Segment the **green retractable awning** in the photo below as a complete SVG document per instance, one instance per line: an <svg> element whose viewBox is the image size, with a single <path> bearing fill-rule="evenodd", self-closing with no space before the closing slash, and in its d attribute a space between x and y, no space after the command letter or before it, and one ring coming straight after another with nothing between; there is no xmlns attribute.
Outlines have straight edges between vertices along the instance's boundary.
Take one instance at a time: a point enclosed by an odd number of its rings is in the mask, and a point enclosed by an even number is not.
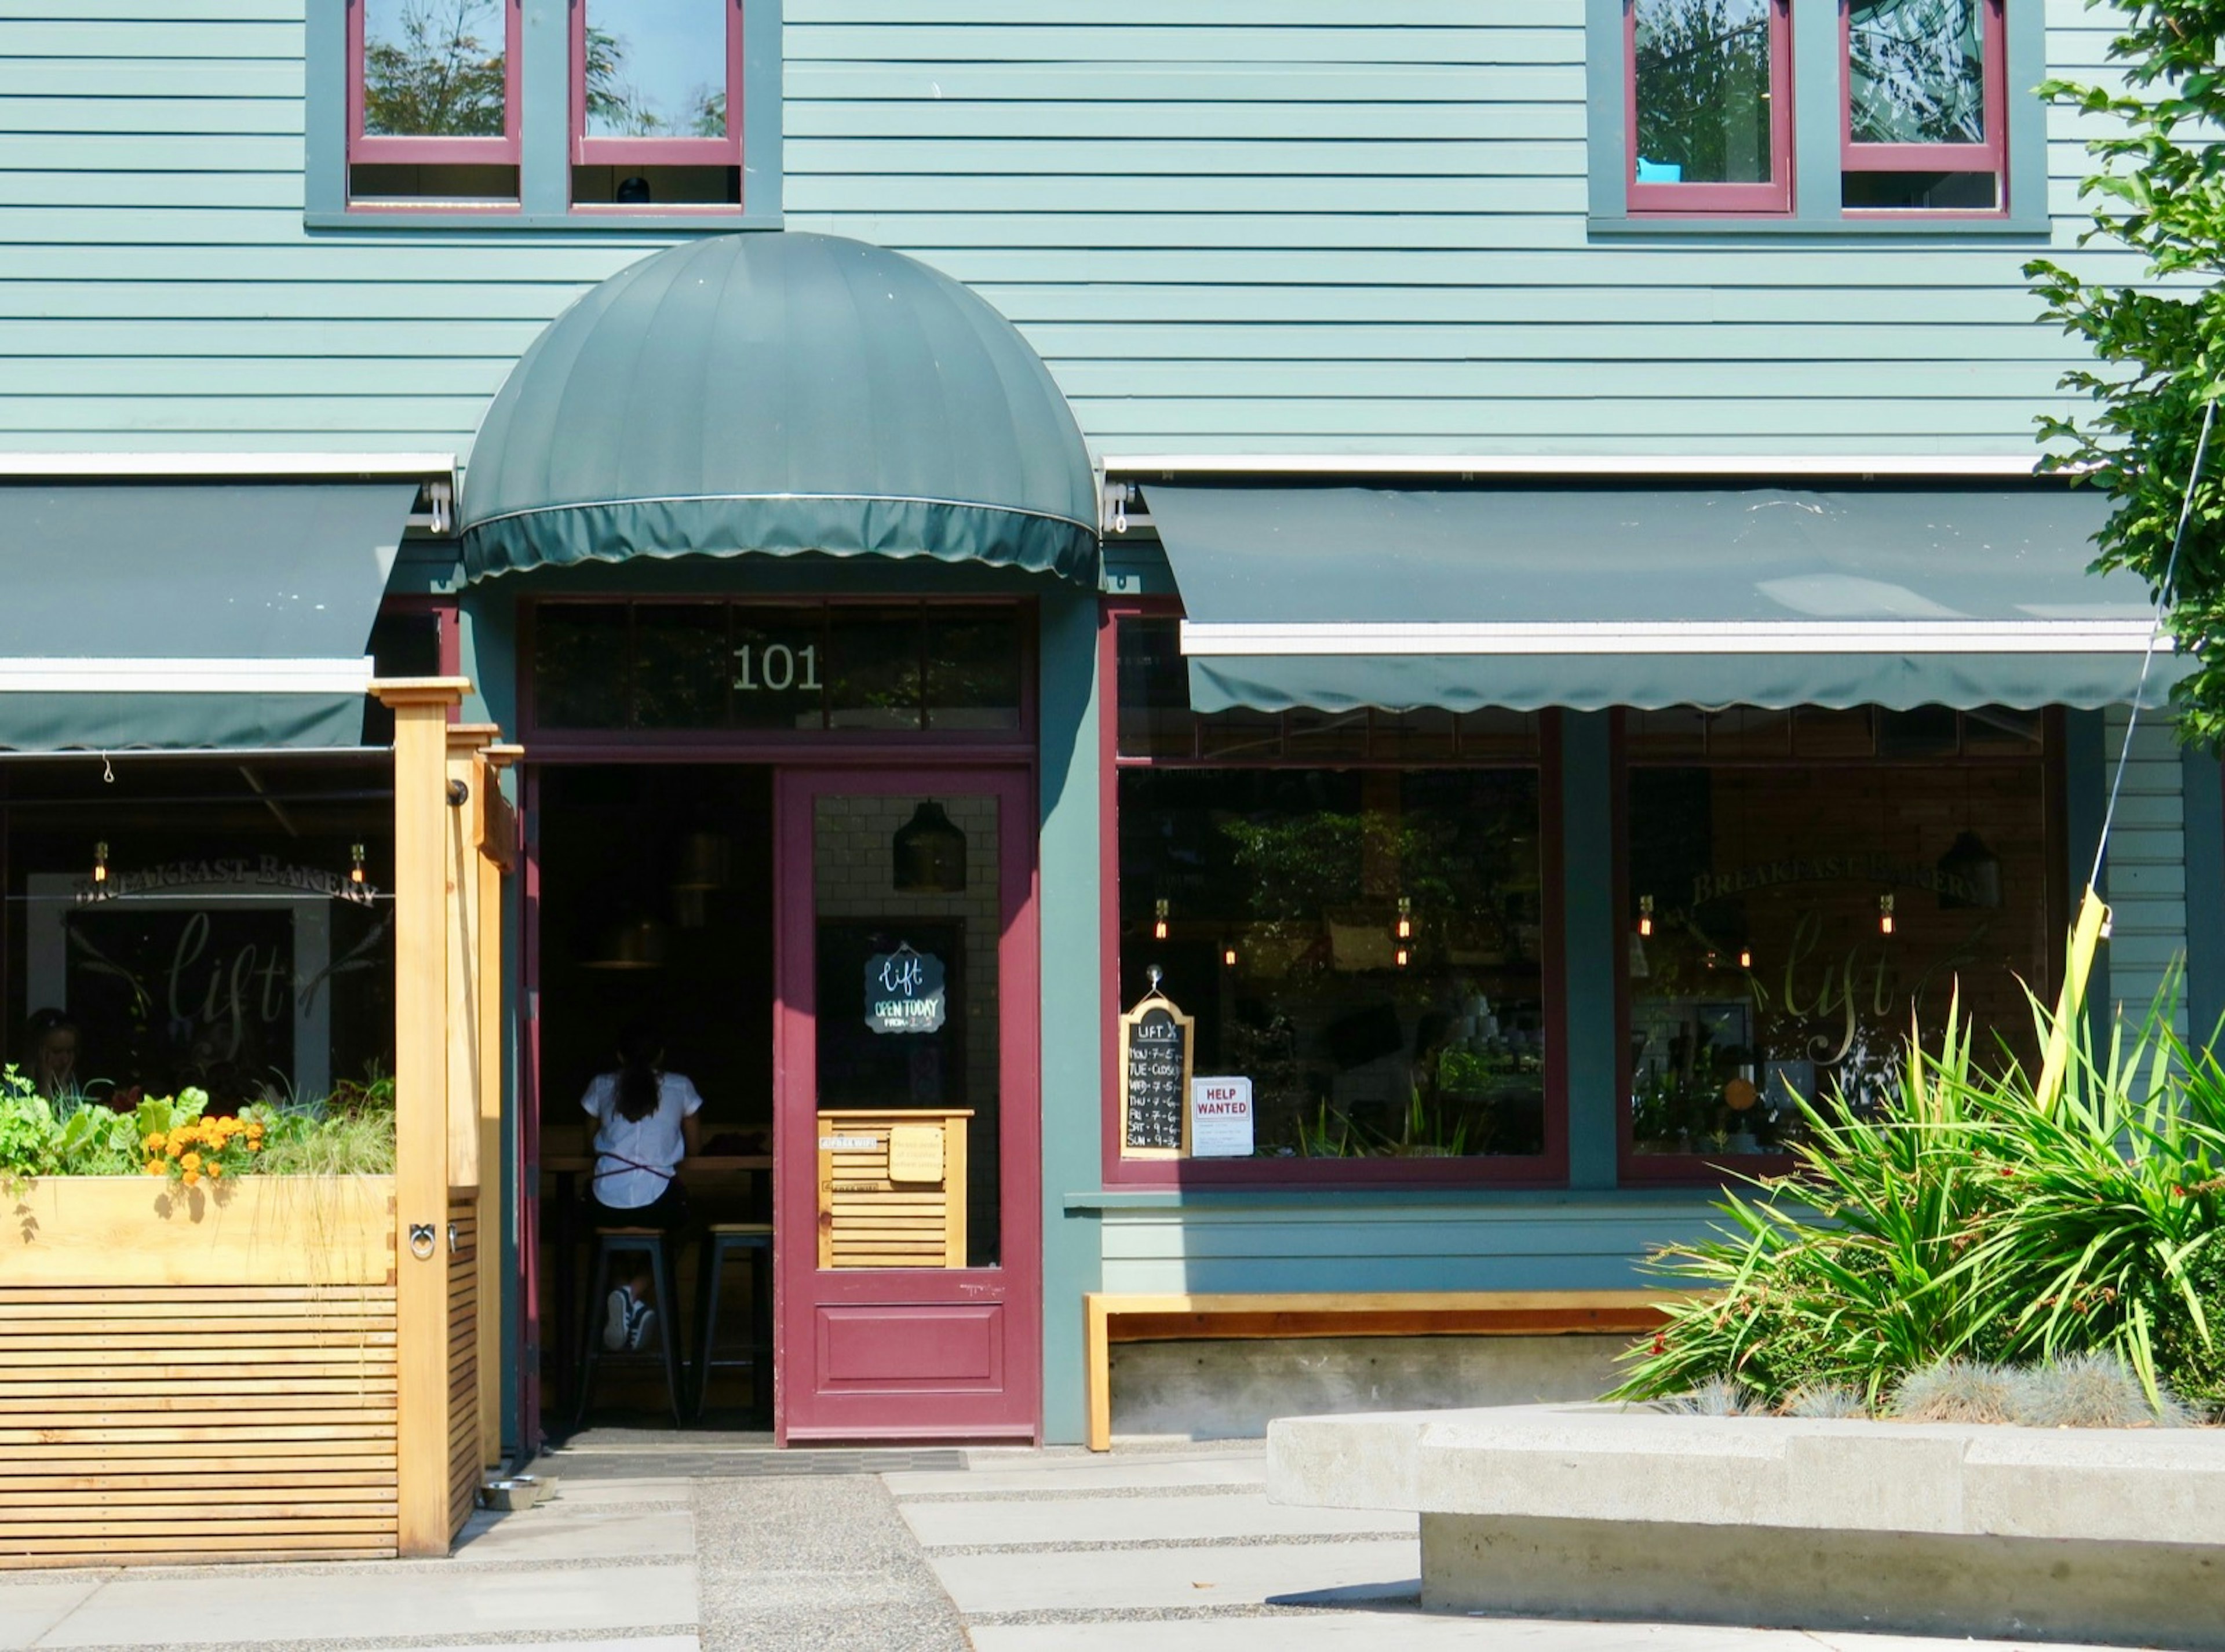
<svg viewBox="0 0 2225 1652"><path fill-rule="evenodd" d="M351 747L361 742L370 634L417 489L414 482L284 484L24 484L0 491L0 752Z"/></svg>
<svg viewBox="0 0 2225 1652"><path fill-rule="evenodd" d="M1086 447L1062 396L1033 350L1002 315L960 284L908 257L852 240L800 232L745 232L707 237L662 251L604 282L551 324L512 372L485 417L472 451L460 505L466 569L472 577L590 561L751 554L921 557L1051 573L1096 584L1096 485Z"/></svg>
<svg viewBox="0 0 2225 1652"><path fill-rule="evenodd" d="M1425 491L1145 485L1146 499L1185 604L1182 640L1197 709L1658 707L1681 704L2096 706L2133 699L2152 615L2139 580L2086 573L2107 502L2089 491L2036 484L1983 488L1888 487L1840 491L1523 487ZM2152 699L2180 673L2165 652L2149 678Z"/></svg>

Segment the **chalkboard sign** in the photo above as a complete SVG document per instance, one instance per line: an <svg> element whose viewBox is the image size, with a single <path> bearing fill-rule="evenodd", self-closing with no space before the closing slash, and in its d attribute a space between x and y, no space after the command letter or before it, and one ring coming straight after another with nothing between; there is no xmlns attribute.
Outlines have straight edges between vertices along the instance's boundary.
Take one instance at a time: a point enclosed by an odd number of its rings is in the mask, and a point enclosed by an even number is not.
<svg viewBox="0 0 2225 1652"><path fill-rule="evenodd" d="M1185 1153L1194 1021L1157 990L1155 980L1152 990L1121 1018L1122 1155L1138 1158L1177 1158Z"/></svg>

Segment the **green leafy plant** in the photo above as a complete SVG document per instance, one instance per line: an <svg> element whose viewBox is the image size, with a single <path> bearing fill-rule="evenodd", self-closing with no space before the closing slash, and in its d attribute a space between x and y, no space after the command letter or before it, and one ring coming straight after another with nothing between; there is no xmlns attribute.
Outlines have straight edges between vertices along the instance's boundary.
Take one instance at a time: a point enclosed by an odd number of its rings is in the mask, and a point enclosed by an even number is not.
<svg viewBox="0 0 2225 1652"><path fill-rule="evenodd" d="M2050 258L2033 259L2024 267L2046 317L2090 347L2098 366L2067 373L2059 383L2093 402L2087 419L2041 418L2040 440L2054 446L2043 468L2079 470L2112 497L2113 510L2098 536L2100 568L2128 568L2158 589L2164 580L2205 412L2225 387L2225 158L2213 137L2225 120L2225 10L2214 0L2107 0L2120 29L2107 48L2117 85L2049 80L2040 89L2057 105L2081 115L2097 169L2079 186L2093 224L2085 238L2130 250L2141 266L2134 285L2095 282ZM2225 630L2225 480L2214 463L2196 486L2169 623L2180 650L2196 668L2174 691L2187 734L2211 744L2225 736L2225 655L2215 644Z"/></svg>
<svg viewBox="0 0 2225 1652"><path fill-rule="evenodd" d="M1951 1359L2025 1366L2100 1351L2120 1357L2156 1404L2166 1382L2190 1397L2215 1397L2219 1371L2219 1196L2225 1192L2225 1071L2171 1032L2176 989L2167 986L2136 1030L2117 1026L2097 1051L2082 1016L2072 1016L2070 1073L2059 1099L2042 1106L2021 1065L2008 1056L1990 1073L1972 1065L1968 1029L1956 1008L1936 1055L1911 1038L1897 1087L1869 1117L1801 1102L1810 1128L1792 1175L1756 1180L1722 1201L1727 1225L1716 1239L1657 1254L1655 1266L1700 1294L1670 1305L1664 1329L1626 1356L1632 1369L1615 1397L1646 1398L1685 1393L1710 1380L1732 1383L1769 1408L1818 1385L1854 1389L1871 1408L1910 1374ZM2034 1004L2044 1048L2053 1013Z"/></svg>
<svg viewBox="0 0 2225 1652"><path fill-rule="evenodd" d="M11 1064L0 1072L0 1187L46 1173L52 1168L57 1130L54 1110L30 1079Z"/></svg>

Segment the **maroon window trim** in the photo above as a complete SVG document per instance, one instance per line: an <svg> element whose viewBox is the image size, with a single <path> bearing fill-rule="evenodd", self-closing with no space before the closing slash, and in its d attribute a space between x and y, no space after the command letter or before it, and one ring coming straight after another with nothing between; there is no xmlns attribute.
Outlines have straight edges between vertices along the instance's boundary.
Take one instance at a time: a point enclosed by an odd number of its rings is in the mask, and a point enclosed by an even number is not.
<svg viewBox="0 0 2225 1652"><path fill-rule="evenodd" d="M1927 218L1995 218L2007 212L2006 22L2003 0L1982 0L1979 9L1982 83L1982 115L1987 141L1977 144L1895 144L1857 143L1852 136L1851 51L1851 3L1840 7L1841 121L1841 168L1844 172L1863 174L1920 172L1990 173L1997 178L1998 207L1981 212L1905 208L1847 209L1849 217L1904 216L1913 211Z"/></svg>
<svg viewBox="0 0 2225 1652"><path fill-rule="evenodd" d="M1562 827L1557 713L1541 718L1539 769L1541 877L1545 892L1540 966L1545 988L1544 1152L1534 1156L1443 1160L1379 1159L1130 1160L1120 1153L1117 1026L1120 1014L1119 777L1121 769L1154 767L1151 759L1119 756L1118 630L1123 618L1180 617L1178 600L1146 598L1106 603L1100 608L1099 630L1100 843L1100 974L1102 1009L1101 1155L1106 1188L1238 1187L1360 1188L1399 1186L1563 1187L1568 1180L1568 1123ZM1241 764L1193 763L1180 767L1237 767Z"/></svg>
<svg viewBox="0 0 2225 1652"><path fill-rule="evenodd" d="M743 0L726 0L726 61L727 132L721 137L589 137L586 131L586 52L588 0L574 0L571 7L570 94L572 149L574 164L628 166L738 166L741 163L745 92ZM708 211L731 214L741 209L738 202L693 207L666 203L645 206L597 206L580 210L637 212Z"/></svg>
<svg viewBox="0 0 2225 1652"><path fill-rule="evenodd" d="M1765 183L1643 184L1637 181L1638 123L1634 2L1625 0L1623 13L1623 65L1626 147L1624 170L1627 212L1632 216L1782 216L1793 210L1792 84L1789 0L1771 0L1768 29L1771 88L1771 180Z"/></svg>
<svg viewBox="0 0 2225 1652"><path fill-rule="evenodd" d="M368 135L364 132L364 0L346 0L347 48L347 154L352 163L518 165L521 153L520 93L522 35L522 0L504 0L505 50L504 130L500 137L454 137ZM488 207L474 203L470 210L486 211ZM422 210L414 203L406 203L409 210Z"/></svg>

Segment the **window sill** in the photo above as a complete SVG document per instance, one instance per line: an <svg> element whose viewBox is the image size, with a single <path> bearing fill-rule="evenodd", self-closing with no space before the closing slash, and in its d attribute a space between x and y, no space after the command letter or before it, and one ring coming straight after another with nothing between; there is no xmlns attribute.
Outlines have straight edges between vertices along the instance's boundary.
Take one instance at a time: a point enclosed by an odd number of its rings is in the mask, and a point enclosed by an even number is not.
<svg viewBox="0 0 2225 1652"><path fill-rule="evenodd" d="M779 231L784 225L779 213L713 212L618 214L604 211L556 213L529 213L507 208L403 208L349 211L308 210L304 214L304 226L310 231L382 231L397 230L440 230L462 233L552 232L669 237L677 234L711 234L745 231Z"/></svg>
<svg viewBox="0 0 2225 1652"><path fill-rule="evenodd" d="M1822 239L1915 237L1928 240L1968 238L2049 241L2053 234L2051 219L2031 217L1985 218L1970 216L1926 218L1899 214L1862 214L1839 218L1756 217L1588 217L1587 231L1593 236L1646 237L1793 237Z"/></svg>
<svg viewBox="0 0 2225 1652"><path fill-rule="evenodd" d="M1249 1209L1295 1211L1318 1217L1323 1207L1408 1212L1423 1203L1518 1209L1606 1207L1620 1212L1650 1202L1681 1210L1713 1206L1720 1188L1667 1187L1575 1190L1566 1187L1504 1187L1469 1184L1407 1185L1392 1188L1316 1187L1116 1188L1066 1193L1062 1206L1068 1214L1188 1209L1233 1211Z"/></svg>

